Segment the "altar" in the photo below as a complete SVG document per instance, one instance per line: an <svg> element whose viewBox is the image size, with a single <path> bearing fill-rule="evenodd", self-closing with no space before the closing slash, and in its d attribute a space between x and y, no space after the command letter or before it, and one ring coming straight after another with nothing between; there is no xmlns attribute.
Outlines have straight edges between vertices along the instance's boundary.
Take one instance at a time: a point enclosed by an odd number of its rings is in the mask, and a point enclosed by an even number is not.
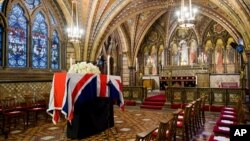
<svg viewBox="0 0 250 141"><path fill-rule="evenodd" d="M119 106L123 109L124 107L124 102L122 94L122 89L121 80L119 76L96 75L92 74L81 74L59 73L55 73L54 75L52 87L50 97L49 107L47 111L53 118L53 122L56 124L59 120L59 116L60 112L63 113L68 121L67 124L67 137L73 139L81 139L101 132L105 130L114 126L113 108L113 104L117 104Z"/></svg>

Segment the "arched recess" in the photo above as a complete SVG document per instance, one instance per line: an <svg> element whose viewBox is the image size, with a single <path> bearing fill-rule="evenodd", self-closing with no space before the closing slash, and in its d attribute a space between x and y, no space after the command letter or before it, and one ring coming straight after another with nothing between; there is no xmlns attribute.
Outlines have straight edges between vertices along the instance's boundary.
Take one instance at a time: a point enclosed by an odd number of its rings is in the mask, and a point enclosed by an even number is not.
<svg viewBox="0 0 250 141"><path fill-rule="evenodd" d="M230 13L230 16L229 14L227 15L231 18L230 19L226 17L221 20L229 21L227 20L229 19L231 24L231 28L235 29L239 35L242 35L235 38L233 35L233 37L236 41L240 38L242 38L244 41L245 47L248 49L250 49L250 29L249 29L247 24L244 24L248 22L248 21L246 17L248 16L244 14L242 8L238 7L240 2L236 1L232 1L228 2L225 1L219 2L216 0L209 0L214 4L218 6L216 7L220 7L220 9L226 13ZM236 11L234 10L238 8L241 10ZM219 15L221 14L217 14L217 16ZM229 31L228 28L227 30ZM231 32L230 34L232 35ZM249 45L248 47L246 46ZM228 21L227 23L229 23Z"/></svg>
<svg viewBox="0 0 250 141"><path fill-rule="evenodd" d="M218 23L220 23L221 26L226 29L229 34L236 40L240 38L241 38L242 35L239 32L229 21L216 12L210 9L202 8L200 11L200 13L206 16L214 21Z"/></svg>
<svg viewBox="0 0 250 141"><path fill-rule="evenodd" d="M152 67L152 74L155 75L159 73L160 68L159 68L161 57L161 56L159 53L159 51L163 48L164 42L165 33L163 29L160 24L156 23L149 29L149 30L143 39L141 47L136 57L134 58L138 57L140 62L144 61L142 62L144 63L140 63L140 65L144 65L146 69L147 68ZM136 60L136 58L134 62L135 66L138 65ZM144 67L140 66L140 72L143 72L142 68ZM147 72L146 70L145 73L146 74L151 73L151 71Z"/></svg>
<svg viewBox="0 0 250 141"><path fill-rule="evenodd" d="M198 62L198 56L202 49L198 44L198 38L194 29L194 28L185 29L179 28L175 28L175 29L169 37L169 42L168 40L169 45L165 48L166 51L169 56L169 60L166 61L171 65L181 66L197 64Z"/></svg>
<svg viewBox="0 0 250 141"><path fill-rule="evenodd" d="M2 28L1 31L2 29L1 33L2 35L0 37L1 37L0 41L1 39L0 45L1 43L0 48L0 67L1 69L4 65L5 67L5 57L2 56L5 56L5 50L6 42L4 42L6 37L5 38L6 33L5 35L6 31L5 28L7 27L7 23L5 18L3 14L0 12L0 27Z"/></svg>
<svg viewBox="0 0 250 141"><path fill-rule="evenodd" d="M69 69L71 65L75 64L76 62L77 64L76 58L77 54L76 56L76 49L73 43L68 42L67 45L66 52L66 56L65 57L67 58L66 61L67 59L66 64L66 68Z"/></svg>
<svg viewBox="0 0 250 141"><path fill-rule="evenodd" d="M130 47L128 46L130 46L129 37L126 32L126 30L122 25L120 26L119 26L115 32L117 32L117 34L115 35L119 36L115 39L118 39L118 44L119 42L118 46L121 48L122 52L127 52L129 55L129 51L128 53ZM98 54L96 54L94 55L98 55L95 57L96 59L99 54L100 56L101 51L103 50L103 46L105 42L109 36L108 35L102 43L100 47L99 46ZM128 62L129 60L128 64L130 65L131 63L130 56L130 54L128 58L129 58Z"/></svg>
<svg viewBox="0 0 250 141"><path fill-rule="evenodd" d="M167 11L162 11L158 13L159 14L155 16L151 19L149 19L145 29L142 31L140 35L138 35L139 39L135 41L137 42L137 43L135 47L135 50L133 58L134 58L133 64L135 65L136 61L135 59L138 54L139 51L143 41L147 33L149 32L150 28L152 28L152 24L153 25L158 23L154 23ZM155 26L157 30L163 38L165 35L165 33L163 28L158 24L158 26Z"/></svg>
<svg viewBox="0 0 250 141"><path fill-rule="evenodd" d="M102 29L100 30L102 30L106 29L108 25L114 18L117 14L121 12L124 7L128 5L129 2L130 4L130 1L122 1L122 3L118 4L120 5L111 11L113 12L110 12L108 16L105 17L109 17L105 22L104 24L103 22ZM84 58L82 59L87 60L93 61L94 57L95 59L96 57L95 55L91 55L91 58L87 58L88 56L88 51L91 31L91 28L92 26L88 26L90 28L86 29L86 35L84 47ZM95 12L95 7L97 6L97 2L94 2L93 5L94 6L90 9L92 9L90 13L90 17L96 17L94 16ZM106 39L107 37L104 37L104 38L101 42L100 39L97 39L96 41L92 41L95 43L98 42L98 46L99 45L103 44L105 38ZM92 45L92 52L97 52L98 48L94 47L94 45ZM88 24L89 25L93 22L93 19L89 19ZM101 31L101 35L102 34L104 34L104 31ZM110 33L106 33L106 36L109 35L110 35Z"/></svg>
<svg viewBox="0 0 250 141"><path fill-rule="evenodd" d="M155 9L162 9L163 12L158 12L160 13L159 16L163 13L167 12L166 11L166 9L169 5L169 1L157 1L150 1L147 3L142 3L144 4L139 3L136 8L132 7L127 11L126 12L126 14L124 14L125 11L122 11L124 12L118 11L116 11L112 12L112 15L110 15L108 20L105 21L105 22L97 34L96 38L93 41L92 52L96 52L97 48L98 50L99 45L102 41L104 37L106 32L109 33L111 32L127 19L128 19L137 15L141 13ZM92 59L96 56L92 55L91 55L90 59ZM119 12L121 12L121 13L119 15ZM135 2L136 4L136 1L132 1ZM124 15L121 15L122 14Z"/></svg>

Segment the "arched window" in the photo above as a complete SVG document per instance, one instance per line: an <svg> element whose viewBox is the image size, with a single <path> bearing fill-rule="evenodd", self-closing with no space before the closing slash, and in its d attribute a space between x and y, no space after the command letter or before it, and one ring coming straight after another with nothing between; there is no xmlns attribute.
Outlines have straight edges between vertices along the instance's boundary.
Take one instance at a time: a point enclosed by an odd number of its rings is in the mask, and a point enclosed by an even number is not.
<svg viewBox="0 0 250 141"><path fill-rule="evenodd" d="M0 26L0 66L2 66L2 58L3 60L2 55L2 48L3 50L2 46L3 40L2 41L3 33L3 28L4 27Z"/></svg>
<svg viewBox="0 0 250 141"><path fill-rule="evenodd" d="M51 53L51 69L59 69L59 46L60 48L59 44L59 40L58 33L55 31L54 31L52 36L52 40Z"/></svg>
<svg viewBox="0 0 250 141"><path fill-rule="evenodd" d="M0 11L4 10L3 9L4 0L0 1Z"/></svg>
<svg viewBox="0 0 250 141"><path fill-rule="evenodd" d="M45 18L43 14L39 12L35 17L34 22L32 28L32 67L35 68L40 68L44 69L47 68L48 60L48 51L47 53L48 47L48 30L47 25L45 22Z"/></svg>
<svg viewBox="0 0 250 141"><path fill-rule="evenodd" d="M40 0L25 0L26 4L29 9L33 9L39 5L40 4Z"/></svg>
<svg viewBox="0 0 250 141"><path fill-rule="evenodd" d="M25 16L24 17L24 12L22 8L17 4L14 4L11 10L9 14L8 12L8 66L11 67L23 68L27 66L27 20Z"/></svg>

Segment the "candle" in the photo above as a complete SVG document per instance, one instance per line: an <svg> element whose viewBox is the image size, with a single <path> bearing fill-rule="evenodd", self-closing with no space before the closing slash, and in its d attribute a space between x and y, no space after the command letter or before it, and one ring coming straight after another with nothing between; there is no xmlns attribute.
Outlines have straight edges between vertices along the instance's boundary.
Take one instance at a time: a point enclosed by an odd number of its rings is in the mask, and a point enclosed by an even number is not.
<svg viewBox="0 0 250 141"><path fill-rule="evenodd" d="M107 81L109 81L110 69L110 55L108 55L107 58Z"/></svg>
<svg viewBox="0 0 250 141"><path fill-rule="evenodd" d="M73 63L72 58L72 57L70 57L70 68L72 65L72 61Z"/></svg>
<svg viewBox="0 0 250 141"><path fill-rule="evenodd" d="M202 51L202 63L204 63L204 55Z"/></svg>
<svg viewBox="0 0 250 141"><path fill-rule="evenodd" d="M138 70L138 59L136 57L135 68L137 72Z"/></svg>
<svg viewBox="0 0 250 141"><path fill-rule="evenodd" d="M195 82L197 87L197 75L194 77L196 77L196 81Z"/></svg>

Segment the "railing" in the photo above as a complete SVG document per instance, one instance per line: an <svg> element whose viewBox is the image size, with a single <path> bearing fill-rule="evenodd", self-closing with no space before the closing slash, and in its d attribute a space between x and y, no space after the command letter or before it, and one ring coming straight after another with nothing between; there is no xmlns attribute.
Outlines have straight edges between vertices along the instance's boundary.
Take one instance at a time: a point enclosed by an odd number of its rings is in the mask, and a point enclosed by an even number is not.
<svg viewBox="0 0 250 141"><path fill-rule="evenodd" d="M240 98L242 98L244 102L245 101L245 97L246 89L238 88L214 88L198 87L200 88L194 87L196 88L188 87L167 87L165 91L166 97L167 95L167 100L172 103L177 103L184 104L194 100L204 95L206 95L208 98L206 102L207 105L224 105L222 106L234 105L237 103L237 99Z"/></svg>
<svg viewBox="0 0 250 141"><path fill-rule="evenodd" d="M123 96L125 100L132 100L136 101L141 102L147 97L147 89L145 87L141 86L123 86Z"/></svg>

